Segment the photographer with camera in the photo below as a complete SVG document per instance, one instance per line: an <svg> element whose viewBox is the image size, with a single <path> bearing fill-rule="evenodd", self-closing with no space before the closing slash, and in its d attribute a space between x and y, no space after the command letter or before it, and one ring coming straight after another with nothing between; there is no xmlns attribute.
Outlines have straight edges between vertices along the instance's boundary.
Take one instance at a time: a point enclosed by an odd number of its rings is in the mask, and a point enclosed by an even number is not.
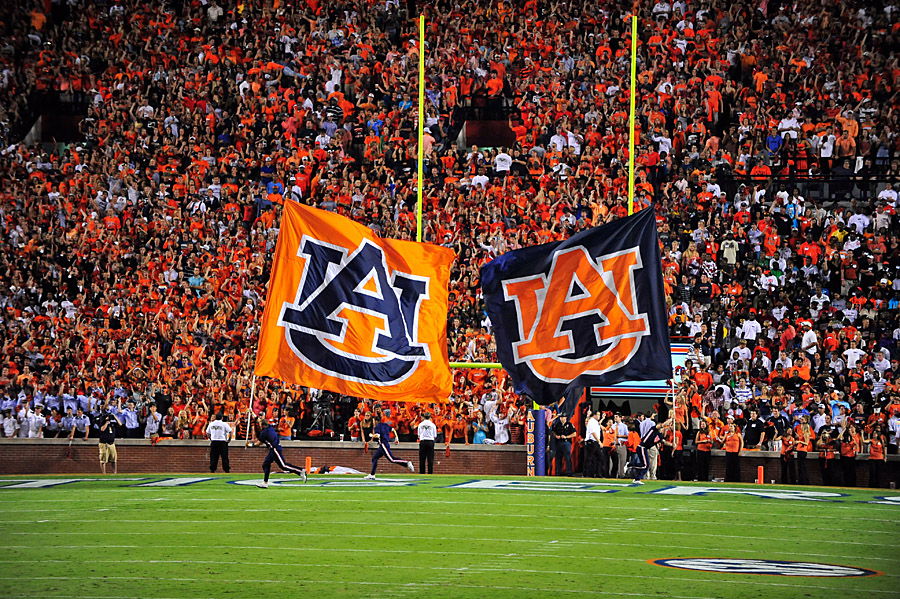
<svg viewBox="0 0 900 599"><path fill-rule="evenodd" d="M111 463L112 467L112 474L117 474L117 453L115 445L116 431L117 426L121 427L123 423L116 414L109 409L109 400L106 400L103 404L97 423L99 430L99 456L102 475L107 473L107 463Z"/></svg>

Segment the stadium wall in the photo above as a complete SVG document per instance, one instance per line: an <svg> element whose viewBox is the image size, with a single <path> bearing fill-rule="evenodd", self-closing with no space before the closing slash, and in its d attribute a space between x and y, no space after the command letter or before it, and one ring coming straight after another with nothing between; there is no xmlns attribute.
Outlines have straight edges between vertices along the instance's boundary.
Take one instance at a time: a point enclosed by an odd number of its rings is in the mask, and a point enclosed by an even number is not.
<svg viewBox="0 0 900 599"><path fill-rule="evenodd" d="M0 475L65 474L99 474L97 439L72 442L72 457L67 457L68 441L59 439L0 439ZM117 440L120 473L136 474L179 473L208 473L209 443L201 440L164 441L154 446L147 440ZM525 450L523 445L492 446L482 445L452 445L450 455L446 456L442 446L437 447L435 453L435 473L486 476L525 475ZM287 460L302 467L308 455L314 466L343 466L367 472L371 465L371 453L364 453L360 443L294 441L283 443ZM764 466L764 482L781 480L780 459L776 452L746 451L741 458L742 482L752 484L757 477L757 466ZM244 448L242 442L233 442L230 451L231 473L259 473L267 450L261 448ZM900 486L900 456L889 456L882 470L881 488L887 488L891 482ZM418 470L418 446L412 442L393 445L395 457L412 460ZM714 450L709 471L714 478L723 478L725 467L724 452ZM812 485L821 484L822 479L817 454L809 454L808 470ZM862 456L857 461L857 485L862 487L868 486L868 462ZM405 472L383 459L379 465L379 472L384 474ZM840 464L835 461L834 465L840 473Z"/></svg>
<svg viewBox="0 0 900 599"><path fill-rule="evenodd" d="M0 474L79 474L99 472L99 457L96 439L72 442L72 458L67 457L68 441L57 439L0 439ZM154 446L149 441L123 439L116 442L120 473L209 473L209 442L200 440L164 441ZM449 458L440 444L435 451L435 472L444 474L525 475L525 446L460 445L452 446ZM311 457L313 466L342 466L368 472L371 467L371 453L364 453L362 443L338 442L310 442L294 441L283 443L285 458L291 463L303 467L307 456ZM229 453L232 473L259 473L267 450L263 448L245 448L242 442L232 442ZM414 443L399 443L391 446L396 458L413 461L418 471L418 445ZM407 472L383 459L379 464L379 472L385 474Z"/></svg>

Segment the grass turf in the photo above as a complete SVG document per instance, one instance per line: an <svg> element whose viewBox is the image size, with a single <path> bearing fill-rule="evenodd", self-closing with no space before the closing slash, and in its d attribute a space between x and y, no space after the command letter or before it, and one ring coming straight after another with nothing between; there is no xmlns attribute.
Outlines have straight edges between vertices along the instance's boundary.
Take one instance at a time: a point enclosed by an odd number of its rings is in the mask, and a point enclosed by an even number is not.
<svg viewBox="0 0 900 599"><path fill-rule="evenodd" d="M868 490L793 488L841 494L821 502L714 493L703 496L677 496L663 493L672 483L587 487L615 493L581 492L586 482L579 479L538 479L505 478L507 489L473 489L466 485L476 477L385 475L374 485L356 476L314 477L303 487L297 477L273 477L273 481L299 486L272 485L267 491L244 485L260 477L227 476L176 487L134 487L167 479L161 476L120 476L35 489L9 488L26 477L0 479L0 537L5 545L0 563L0 598L203 598L328 597L571 597L584 596L692 598L829 597L900 598L900 504L868 503L897 492ZM647 561L675 557L714 557L806 561L879 570L881 576L848 578L799 578L686 571L660 567ZM784 492L786 487L742 485L742 489ZM42 482L63 477L31 477Z"/></svg>

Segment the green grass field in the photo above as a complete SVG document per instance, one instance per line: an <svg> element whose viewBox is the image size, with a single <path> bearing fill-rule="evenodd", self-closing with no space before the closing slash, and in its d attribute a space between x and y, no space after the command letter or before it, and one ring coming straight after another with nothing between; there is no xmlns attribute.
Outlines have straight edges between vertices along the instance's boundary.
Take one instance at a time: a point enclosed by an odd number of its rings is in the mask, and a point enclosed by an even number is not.
<svg viewBox="0 0 900 599"><path fill-rule="evenodd" d="M304 487L296 477L272 477L277 484L264 491L249 485L260 477L218 477L182 486L159 486L179 483L163 476L124 476L80 481L40 488L63 477L0 478L0 536L3 540L0 598L127 598L400 597L552 597L587 596L685 598L847 597L881 599L900 597L900 507L897 491L742 486L701 496L672 494L697 492L697 484L588 484L578 479L387 476L372 484L356 476L311 477ZM777 576L694 571L662 567L647 561L676 557L785 560L831 564L876 570L881 575L851 578ZM798 488L818 499L785 499ZM736 488L775 496L745 495Z"/></svg>

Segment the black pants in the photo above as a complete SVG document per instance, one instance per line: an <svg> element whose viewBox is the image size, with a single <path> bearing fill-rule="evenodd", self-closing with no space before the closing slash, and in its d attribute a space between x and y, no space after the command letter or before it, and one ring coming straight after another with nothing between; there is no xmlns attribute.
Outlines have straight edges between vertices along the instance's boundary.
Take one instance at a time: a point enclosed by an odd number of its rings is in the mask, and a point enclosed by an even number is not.
<svg viewBox="0 0 900 599"><path fill-rule="evenodd" d="M602 478L616 478L618 469L618 457L616 447L612 446L613 447L602 447L601 451L600 474Z"/></svg>
<svg viewBox="0 0 900 599"><path fill-rule="evenodd" d="M230 465L228 451L228 441L212 441L210 448L210 472L215 472L218 466L219 458L221 457L223 471L227 473L230 472Z"/></svg>
<svg viewBox="0 0 900 599"><path fill-rule="evenodd" d="M792 453L788 453L781 456L781 484L795 484L796 480L794 457Z"/></svg>
<svg viewBox="0 0 900 599"><path fill-rule="evenodd" d="M584 448L585 458L583 470L583 476L586 478L592 478L597 477L600 457L600 448L599 444L593 441L585 443Z"/></svg>
<svg viewBox="0 0 900 599"><path fill-rule="evenodd" d="M856 460L855 456L851 457L847 456L841 456L841 463L843 474L843 485L849 487L856 487L857 482L856 479Z"/></svg>
<svg viewBox="0 0 900 599"><path fill-rule="evenodd" d="M432 440L424 440L419 442L419 468L420 474L433 474L434 450L435 442ZM426 463L427 465L427 473L426 470Z"/></svg>
<svg viewBox="0 0 900 599"><path fill-rule="evenodd" d="M807 467L807 452L797 451L797 472L798 478L797 483L801 485L809 485L810 483Z"/></svg>
<svg viewBox="0 0 900 599"><path fill-rule="evenodd" d="M696 453L697 480L701 482L709 482L709 468L711 453L710 451L702 451L698 450Z"/></svg>
<svg viewBox="0 0 900 599"><path fill-rule="evenodd" d="M835 477L835 463L833 459L826 459L820 455L819 465L820 463L820 470L822 478L822 482L823 486L832 486L836 484Z"/></svg>
<svg viewBox="0 0 900 599"><path fill-rule="evenodd" d="M141 431L139 426L134 428L126 428L126 438L133 439L141 438L142 436Z"/></svg>
<svg viewBox="0 0 900 599"><path fill-rule="evenodd" d="M869 459L869 488L880 488L881 468L882 468L883 460L875 459Z"/></svg>
<svg viewBox="0 0 900 599"><path fill-rule="evenodd" d="M555 470L556 475L567 476L572 474L572 450L571 441L561 439L556 441L556 452L554 458L554 463L558 464L561 463L561 466L557 466Z"/></svg>
<svg viewBox="0 0 900 599"><path fill-rule="evenodd" d="M741 482L739 452L726 452L725 482Z"/></svg>

